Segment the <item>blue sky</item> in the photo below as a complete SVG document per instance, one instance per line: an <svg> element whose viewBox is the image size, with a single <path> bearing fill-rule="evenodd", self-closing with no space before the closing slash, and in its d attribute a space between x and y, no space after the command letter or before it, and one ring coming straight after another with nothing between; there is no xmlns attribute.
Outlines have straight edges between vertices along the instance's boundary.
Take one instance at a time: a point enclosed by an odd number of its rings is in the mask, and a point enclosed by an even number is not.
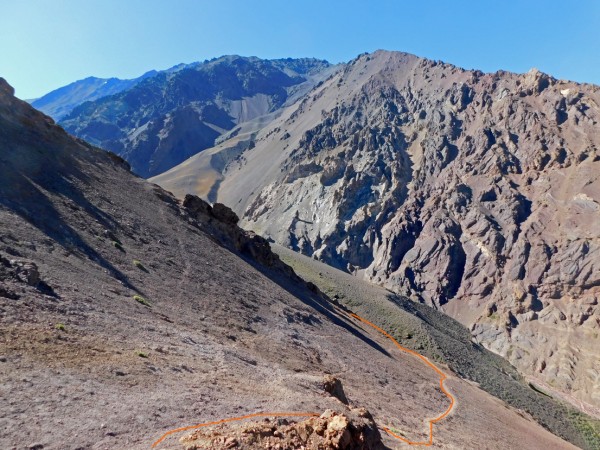
<svg viewBox="0 0 600 450"><path fill-rule="evenodd" d="M0 75L16 88L19 98L34 98L63 85L88 76L131 78L151 69L163 69L181 62L191 62L228 54L252 55L266 58L312 56L336 62L346 61L363 52L379 49L400 50L470 68L492 71L500 69L523 72L536 67L557 77L600 84L600 1L596 0L493 0L418 0L347 0L343 1L323 0L217 0L0 0Z"/></svg>

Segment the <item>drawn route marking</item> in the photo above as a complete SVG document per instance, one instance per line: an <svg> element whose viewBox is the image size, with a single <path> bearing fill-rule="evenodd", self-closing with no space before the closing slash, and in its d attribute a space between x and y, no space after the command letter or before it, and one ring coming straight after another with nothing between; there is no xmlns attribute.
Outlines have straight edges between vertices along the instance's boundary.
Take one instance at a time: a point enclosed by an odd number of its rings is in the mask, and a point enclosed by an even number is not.
<svg viewBox="0 0 600 450"><path fill-rule="evenodd" d="M353 313L348 313L354 318L372 327L388 338L402 351L410 354L418 358L422 361L439 375L440 379L439 383L441 391L449 398L450 403L447 409L439 416L429 420L429 437L428 441L412 441L391 431L388 427L381 427L385 432L397 439L414 446L429 446L433 445L433 424L443 420L452 410L454 408L455 400L452 394L444 387L444 382L447 378L446 374L440 370L437 366L432 363L424 356L417 352L402 346L388 333L376 325L358 315Z"/></svg>
<svg viewBox="0 0 600 450"><path fill-rule="evenodd" d="M412 355L418 358L440 376L439 383L441 391L449 398L450 402L449 406L441 415L429 420L429 436L428 441L412 441L394 432L390 428L383 426L381 427L387 434L407 444L414 446L429 446L433 445L433 425L442 420L453 410L455 403L455 399L451 393L445 388L444 383L448 376L425 357L419 353L402 346L388 333L378 326L354 313L347 313L353 318L375 329L393 342L397 348L404 352ZM156 441L151 445L154 448L172 434L221 424L231 422L244 420L259 417L319 417L320 413L310 412L264 412L229 418L173 429L165 433Z"/></svg>

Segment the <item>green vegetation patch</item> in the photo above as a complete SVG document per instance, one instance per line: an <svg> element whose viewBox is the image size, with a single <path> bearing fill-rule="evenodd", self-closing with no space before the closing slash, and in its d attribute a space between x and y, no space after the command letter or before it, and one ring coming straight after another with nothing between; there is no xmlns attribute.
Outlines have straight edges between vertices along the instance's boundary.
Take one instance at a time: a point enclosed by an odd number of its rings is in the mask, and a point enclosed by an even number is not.
<svg viewBox="0 0 600 450"><path fill-rule="evenodd" d="M569 415L572 423L581 434L586 443L590 449L600 449L600 421L574 410L572 410Z"/></svg>
<svg viewBox="0 0 600 450"><path fill-rule="evenodd" d="M147 271L146 267L142 264L142 262L136 259L133 260L133 265L140 269L140 270L144 271L148 272Z"/></svg>
<svg viewBox="0 0 600 450"><path fill-rule="evenodd" d="M143 305L146 306L150 307L151 306L149 302L143 297L139 295L134 295L133 298L134 300Z"/></svg>

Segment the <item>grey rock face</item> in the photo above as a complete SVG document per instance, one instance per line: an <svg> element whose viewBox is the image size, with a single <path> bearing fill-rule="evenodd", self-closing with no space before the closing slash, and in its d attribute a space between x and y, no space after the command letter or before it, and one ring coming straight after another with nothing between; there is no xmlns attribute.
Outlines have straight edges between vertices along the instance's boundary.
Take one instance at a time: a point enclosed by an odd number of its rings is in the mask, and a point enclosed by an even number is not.
<svg viewBox="0 0 600 450"><path fill-rule="evenodd" d="M505 356L519 368L557 391L568 393L592 407L600 407L600 245L600 87L557 80L534 69L523 75L501 72L485 74L398 53L380 52L360 57L309 95L271 127L258 134L255 148L244 153L244 164L229 166L218 199L236 207L245 226L306 254L441 309L471 327L475 340ZM269 176L245 176L265 172L264 160L277 161Z"/></svg>

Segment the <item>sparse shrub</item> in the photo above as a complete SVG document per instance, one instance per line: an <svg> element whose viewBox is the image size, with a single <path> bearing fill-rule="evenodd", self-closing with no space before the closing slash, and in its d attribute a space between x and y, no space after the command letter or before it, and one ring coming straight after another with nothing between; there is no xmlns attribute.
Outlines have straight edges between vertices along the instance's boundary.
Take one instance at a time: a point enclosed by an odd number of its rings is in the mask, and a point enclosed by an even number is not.
<svg viewBox="0 0 600 450"><path fill-rule="evenodd" d="M600 448L600 421L581 413L578 411L571 410L569 413L569 417L572 423L581 434L589 448L595 449Z"/></svg>
<svg viewBox="0 0 600 450"><path fill-rule="evenodd" d="M137 356L141 357L142 358L148 358L148 353L141 351L136 351Z"/></svg>
<svg viewBox="0 0 600 450"><path fill-rule="evenodd" d="M143 305L146 306L150 307L151 306L149 302L143 297L139 295L134 295L133 298L134 300Z"/></svg>
<svg viewBox="0 0 600 450"><path fill-rule="evenodd" d="M66 331L66 329L65 325L61 323L57 323L55 326L55 329L59 331Z"/></svg>
<svg viewBox="0 0 600 450"><path fill-rule="evenodd" d="M133 263L134 265L141 270L146 271L148 270L145 267L139 260L135 259L134 258Z"/></svg>
<svg viewBox="0 0 600 450"><path fill-rule="evenodd" d="M121 251L124 251L124 249L121 243L117 241L112 241L112 245L117 249Z"/></svg>
<svg viewBox="0 0 600 450"><path fill-rule="evenodd" d="M406 433L398 429L391 426L388 426L389 429L394 433L401 436L406 436Z"/></svg>

